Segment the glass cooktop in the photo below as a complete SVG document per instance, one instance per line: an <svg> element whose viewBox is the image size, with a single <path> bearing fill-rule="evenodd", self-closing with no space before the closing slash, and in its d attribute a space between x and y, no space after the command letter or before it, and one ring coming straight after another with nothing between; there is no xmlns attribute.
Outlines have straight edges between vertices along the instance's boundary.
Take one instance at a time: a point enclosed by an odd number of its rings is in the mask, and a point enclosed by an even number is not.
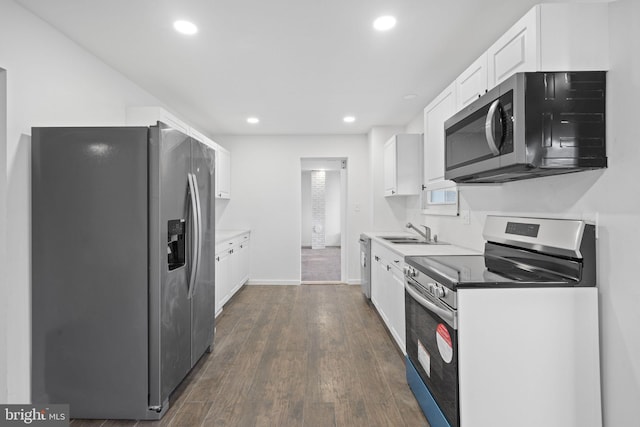
<svg viewBox="0 0 640 427"><path fill-rule="evenodd" d="M483 255L457 255L453 256L429 256L407 257L405 262L435 281L451 289L471 287L553 287L576 286L578 282L556 273L532 266L515 259L490 258Z"/></svg>

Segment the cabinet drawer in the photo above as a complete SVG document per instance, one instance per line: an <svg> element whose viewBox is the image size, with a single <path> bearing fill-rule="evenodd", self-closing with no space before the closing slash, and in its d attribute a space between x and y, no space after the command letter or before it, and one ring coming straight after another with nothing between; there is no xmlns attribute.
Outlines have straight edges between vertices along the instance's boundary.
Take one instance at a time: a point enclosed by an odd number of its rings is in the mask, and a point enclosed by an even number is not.
<svg viewBox="0 0 640 427"><path fill-rule="evenodd" d="M401 255L376 242L372 246L372 255L375 261L375 256L377 256L390 266L395 267L402 270L404 266L404 257Z"/></svg>
<svg viewBox="0 0 640 427"><path fill-rule="evenodd" d="M221 241L216 244L216 248L215 250L216 254L223 253L221 252L227 251L249 241L250 239L250 233L246 233L239 236L226 240Z"/></svg>

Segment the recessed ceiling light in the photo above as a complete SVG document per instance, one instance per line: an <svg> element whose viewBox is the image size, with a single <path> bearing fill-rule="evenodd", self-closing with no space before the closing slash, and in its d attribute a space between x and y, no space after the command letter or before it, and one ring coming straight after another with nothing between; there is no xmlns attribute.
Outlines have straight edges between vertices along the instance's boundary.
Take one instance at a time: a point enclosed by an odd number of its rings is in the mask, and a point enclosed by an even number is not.
<svg viewBox="0 0 640 427"><path fill-rule="evenodd" d="M259 118L255 117L249 117L248 119L247 117L247 122L251 124L256 124L260 122Z"/></svg>
<svg viewBox="0 0 640 427"><path fill-rule="evenodd" d="M353 116L345 116L343 119L344 122L347 123L351 123L355 122L355 117Z"/></svg>
<svg viewBox="0 0 640 427"><path fill-rule="evenodd" d="M396 18L392 16L381 16L376 19L373 23L374 28L379 31L386 31L392 29L396 24Z"/></svg>
<svg viewBox="0 0 640 427"><path fill-rule="evenodd" d="M174 29L180 33L187 35L192 35L196 33L197 33L198 29L196 25L191 22L182 20L179 20L174 22Z"/></svg>
<svg viewBox="0 0 640 427"><path fill-rule="evenodd" d="M407 100L411 100L417 98L418 95L416 94L407 94L403 96L403 99Z"/></svg>

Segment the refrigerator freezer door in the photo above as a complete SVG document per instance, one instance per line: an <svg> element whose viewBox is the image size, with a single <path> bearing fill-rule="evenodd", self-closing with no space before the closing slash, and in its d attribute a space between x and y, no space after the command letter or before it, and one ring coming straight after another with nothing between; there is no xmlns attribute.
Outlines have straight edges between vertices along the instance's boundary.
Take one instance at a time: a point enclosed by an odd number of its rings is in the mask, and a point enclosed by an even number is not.
<svg viewBox="0 0 640 427"><path fill-rule="evenodd" d="M191 169L191 153L190 138L182 133L158 122L158 126L150 127L149 205L150 225L149 254L150 273L149 290L150 299L149 308L150 321L149 328L149 406L159 409L166 406L169 395L187 374L191 367L191 309L189 296L189 276L193 267L193 233L195 226L191 212L188 175ZM169 271L168 256L169 223L178 219L185 220L187 235L187 253L185 265Z"/></svg>
<svg viewBox="0 0 640 427"><path fill-rule="evenodd" d="M148 258L147 166L148 128L33 128L32 136L32 403L68 403L73 418L148 418L147 326Z"/></svg>
<svg viewBox="0 0 640 427"><path fill-rule="evenodd" d="M213 344L215 309L214 285L215 275L214 271L215 263L215 199L214 195L215 187L215 154L214 150L193 138L192 143L192 171L198 188L200 215L200 232L201 238L199 256L199 262L193 296L191 300L192 308L192 355L191 366L195 364L205 351L210 350Z"/></svg>

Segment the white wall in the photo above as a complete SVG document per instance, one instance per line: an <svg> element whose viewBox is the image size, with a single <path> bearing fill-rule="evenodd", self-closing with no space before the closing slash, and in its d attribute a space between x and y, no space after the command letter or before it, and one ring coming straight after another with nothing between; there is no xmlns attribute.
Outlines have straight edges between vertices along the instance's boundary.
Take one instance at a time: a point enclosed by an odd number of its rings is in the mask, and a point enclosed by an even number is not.
<svg viewBox="0 0 640 427"><path fill-rule="evenodd" d="M11 244L2 280L6 285L6 314L8 321L0 323L0 337L6 332L7 359L6 364L8 393L5 399L0 389L0 402L22 403L30 401L30 218L30 127L35 126L58 125L124 125L126 105L160 105L161 103L42 21L11 0L0 0L0 67L7 69L7 155L6 159L7 175L7 202L7 238L1 241Z"/></svg>
<svg viewBox="0 0 640 427"><path fill-rule="evenodd" d="M465 225L457 218L422 216L416 208L408 209L408 219L431 226L441 239L480 250L483 242L480 232L486 215L491 213L581 218L598 221L597 264L600 307L600 321L603 413L605 426L627 426L638 425L640 418L640 284L637 265L640 258L640 201L637 184L640 180L640 128L638 124L638 102L640 94L640 4L637 0L620 0L610 4L609 24L610 32L610 69L607 79L607 147L609 166L606 170L586 172L489 186L462 186L460 191L461 209L471 210L471 225Z"/></svg>
<svg viewBox="0 0 640 427"><path fill-rule="evenodd" d="M218 226L224 229L248 228L252 230L251 243L251 283L266 283L295 284L300 283L301 180L300 175L300 159L307 157L347 157L347 219L346 224L347 278L349 282L359 282L359 234L371 228L369 221L369 176L367 160L367 138L363 135L293 136L235 136L223 135L215 138L216 142L231 151L233 197L220 214Z"/></svg>

